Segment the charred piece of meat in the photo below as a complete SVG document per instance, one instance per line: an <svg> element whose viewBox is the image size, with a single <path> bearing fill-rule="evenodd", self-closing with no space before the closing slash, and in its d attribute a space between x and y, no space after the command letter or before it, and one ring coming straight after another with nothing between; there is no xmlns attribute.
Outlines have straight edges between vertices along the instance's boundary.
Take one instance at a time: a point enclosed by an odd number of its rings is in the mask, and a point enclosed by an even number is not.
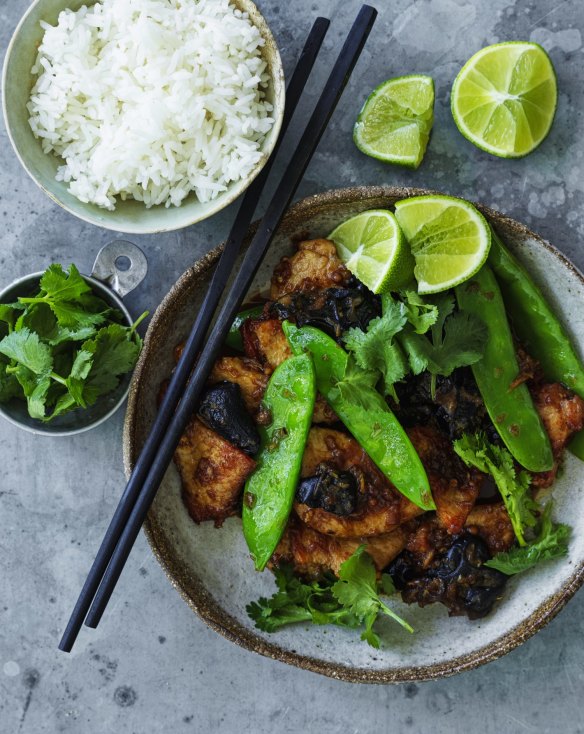
<svg viewBox="0 0 584 734"><path fill-rule="evenodd" d="M208 388L201 399L198 413L200 418L206 426L252 457L260 450L260 436L255 423L246 407L240 386L234 382L222 381Z"/></svg>

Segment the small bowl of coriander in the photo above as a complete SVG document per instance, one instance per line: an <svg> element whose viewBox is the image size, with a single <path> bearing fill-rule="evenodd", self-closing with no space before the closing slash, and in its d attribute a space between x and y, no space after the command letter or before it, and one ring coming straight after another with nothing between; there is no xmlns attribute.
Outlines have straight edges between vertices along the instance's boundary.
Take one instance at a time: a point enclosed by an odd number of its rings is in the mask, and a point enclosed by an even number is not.
<svg viewBox="0 0 584 734"><path fill-rule="evenodd" d="M123 403L127 397L132 373L143 344L136 328L149 313L144 313L134 320L121 299L142 281L148 271L145 255L136 245L118 239L108 244L97 254L91 276L81 275L73 263L67 268L54 263L43 272L34 273L19 279L0 292L0 415L15 425L36 434L56 436L68 436L86 431L107 420Z"/></svg>

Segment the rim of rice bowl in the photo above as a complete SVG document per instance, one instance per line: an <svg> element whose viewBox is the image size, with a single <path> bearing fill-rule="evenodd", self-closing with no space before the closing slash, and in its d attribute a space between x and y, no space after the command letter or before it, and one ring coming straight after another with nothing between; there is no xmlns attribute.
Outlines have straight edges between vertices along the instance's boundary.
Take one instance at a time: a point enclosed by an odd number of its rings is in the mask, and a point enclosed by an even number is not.
<svg viewBox="0 0 584 734"><path fill-rule="evenodd" d="M121 132L114 129L111 123L103 135L98 125L86 135L86 125L76 109L72 120L67 119L64 124L66 131L70 121L76 141L68 142L67 163L53 151L48 153L60 166L55 188L46 177L38 176L33 162L30 166L27 146L17 145L7 108L11 102L6 83L10 59L20 32L33 12L42 14L48 0L35 0L21 20L8 47L3 71L3 109L9 138L23 166L39 186L58 204L81 219L111 229L132 233L151 233L178 229L208 218L229 204L243 192L260 172L272 151L281 127L285 95L282 65L276 44L266 23L254 4L248 0L202 0L198 2L174 0L115 0L115 7L123 13L155 10L174 17L184 8L201 18L201 9L211 12L211 18L224 29L230 22L249 31L248 47L240 39L239 57L229 60L215 52L213 34L192 33L191 27L185 25L183 13L183 33L189 32L190 51L195 44L197 53L207 57L207 66L199 65L205 75L205 83L213 82L205 91L203 118L200 112L196 129L180 126L180 115L190 122L191 116L183 103L185 88L193 100L201 83L198 75L189 75L183 64L188 60L189 47L172 48L174 69L162 68L170 59L159 59L160 43L148 36L148 24L141 24L138 46L150 43L149 55L144 53L142 67L125 66L125 73L129 76L138 70L143 72L144 86L150 85L151 92L133 120L126 115L127 128L134 134L133 145L129 145ZM54 81L39 82L42 76L33 78L36 90L56 99L55 108L48 110L43 105L35 110L37 117L36 131L44 134L46 140L55 139L55 129L59 114L59 89L50 89ZM98 175L89 180L93 187L87 185L87 176L73 183L73 196L81 195L80 206L68 196L59 197L63 185L71 186L71 178L77 178L83 164L78 155L94 149L101 150L95 159L96 169L110 184L101 188ZM98 4L102 14L113 7L112 0L99 0L82 3L78 0L65 0L59 14L60 2L49 0L61 23L69 5L74 6L65 19L69 23L78 16L80 5L82 21L86 21ZM210 103L226 118L235 109L229 121L238 123L241 134L235 141L233 133L216 121L204 129L209 117L206 106ZM108 168L108 153L117 148L135 174L125 193L120 195L116 190L127 186L122 166ZM105 79L96 77L96 100L105 106L113 102L102 90L117 83L116 73ZM241 76L236 95L232 93L235 86L217 87L224 67L232 75L235 69ZM165 154L141 167L131 161L133 152L146 158L156 144ZM112 204L103 197L107 189L115 195L116 211L99 208L95 202L83 203L83 198L99 198L101 204ZM80 49L87 42L85 22L73 23L82 37L77 39ZM98 66L95 55L88 63L84 80ZM119 210L131 204L141 210L131 209L128 216L117 217ZM147 180L149 184L144 196L138 186ZM97 109L96 119L107 116L107 110ZM130 43L129 38L119 35L113 41ZM157 123L162 133L158 138L152 132ZM30 86L25 99L32 107ZM170 135L167 122L177 122ZM195 156L181 155L181 146ZM167 91L161 104L159 95L164 87ZM144 118L150 120L148 125L139 127ZM101 35L106 36L112 30L106 27ZM72 63L79 63L81 50ZM168 80L168 73L176 73L172 80ZM197 161L207 168L197 169ZM172 38L180 33L173 28ZM237 107L246 111L238 115ZM51 147L45 142L45 151Z"/></svg>

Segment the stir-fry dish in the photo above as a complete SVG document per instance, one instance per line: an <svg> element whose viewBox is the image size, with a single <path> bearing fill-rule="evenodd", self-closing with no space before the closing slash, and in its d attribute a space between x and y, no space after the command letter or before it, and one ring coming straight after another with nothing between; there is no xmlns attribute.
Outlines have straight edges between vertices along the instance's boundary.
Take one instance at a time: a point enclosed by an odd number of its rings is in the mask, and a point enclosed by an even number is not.
<svg viewBox="0 0 584 734"><path fill-rule="evenodd" d="M456 286L421 295L424 246L398 217L413 255L403 259L393 282L377 295L353 274L361 269L342 243L326 239L303 241L275 267L266 299L249 305L236 320L210 376L207 390L175 454L186 507L195 523L211 521L219 528L227 518L239 515L255 569L274 571L278 589L272 598L250 601L248 612L259 628L271 632L293 621L361 628L362 638L377 647L380 641L372 626L379 614L388 615L411 632L411 626L392 609L390 595L398 593L407 604L443 604L450 614L476 619L488 614L504 595L507 577L567 553L570 528L553 521L550 493L569 440L584 427L583 370L564 330L528 274L487 224L487 261Z"/></svg>

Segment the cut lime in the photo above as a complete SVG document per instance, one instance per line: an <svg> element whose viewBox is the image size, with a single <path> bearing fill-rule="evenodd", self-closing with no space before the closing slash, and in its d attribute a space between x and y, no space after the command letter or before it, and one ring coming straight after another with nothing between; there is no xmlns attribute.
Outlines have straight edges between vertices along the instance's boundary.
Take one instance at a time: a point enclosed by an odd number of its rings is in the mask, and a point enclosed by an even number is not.
<svg viewBox="0 0 584 734"><path fill-rule="evenodd" d="M339 257L351 272L371 290L375 293L397 290L413 279L414 261L404 237L393 213L386 210L370 210L357 215L341 223L329 236L336 246Z"/></svg>
<svg viewBox="0 0 584 734"><path fill-rule="evenodd" d="M463 135L478 147L499 157L514 158L525 156L537 147L546 137L552 125L557 103L557 88L555 72L551 61L545 50L535 43L525 42L507 42L489 46L476 53L463 67L454 81L451 97L451 109L456 124Z"/></svg>
<svg viewBox="0 0 584 734"><path fill-rule="evenodd" d="M388 80L377 87L368 98L360 113L354 128L354 141L358 148L365 154L386 162L416 168L420 165L425 152L433 122L434 90L434 83L431 77L420 75L411 75Z"/></svg>
<svg viewBox="0 0 584 734"><path fill-rule="evenodd" d="M396 203L396 217L409 244L415 260L414 274L418 283L418 293L425 294L441 292L462 283L476 273L486 261L491 242L490 229L485 219L475 207L464 200L442 195L428 195L401 200Z"/></svg>

